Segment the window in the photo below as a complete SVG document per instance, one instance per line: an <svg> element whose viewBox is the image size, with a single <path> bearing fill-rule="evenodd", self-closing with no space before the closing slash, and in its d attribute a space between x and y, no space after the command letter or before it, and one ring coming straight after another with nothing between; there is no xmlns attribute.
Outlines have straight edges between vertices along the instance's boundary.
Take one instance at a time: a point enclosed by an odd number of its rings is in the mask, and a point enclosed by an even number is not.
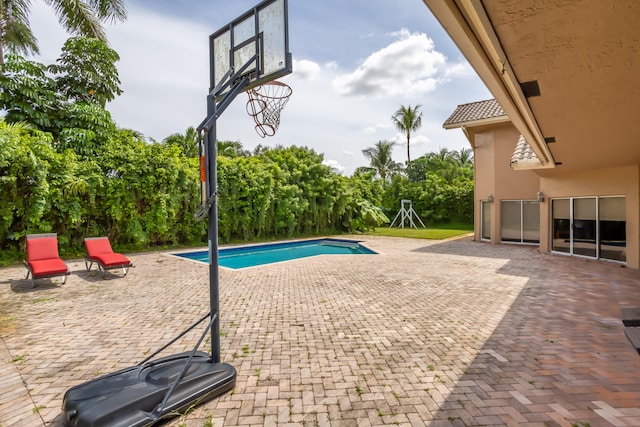
<svg viewBox="0 0 640 427"><path fill-rule="evenodd" d="M488 201L481 201L481 240L491 240L491 207L492 203Z"/></svg>
<svg viewBox="0 0 640 427"><path fill-rule="evenodd" d="M501 201L501 241L505 243L518 243L539 244L540 214L540 209L539 202L522 200L518 201Z"/></svg>

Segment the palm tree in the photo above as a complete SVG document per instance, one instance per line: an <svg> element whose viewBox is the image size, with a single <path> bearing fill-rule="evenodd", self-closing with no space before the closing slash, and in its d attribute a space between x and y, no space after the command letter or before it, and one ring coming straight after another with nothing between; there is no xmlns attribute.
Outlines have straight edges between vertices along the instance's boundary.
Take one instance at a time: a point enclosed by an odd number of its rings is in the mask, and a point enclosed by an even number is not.
<svg viewBox="0 0 640 427"><path fill-rule="evenodd" d="M410 163L410 137L412 131L416 131L422 126L422 112L418 111L421 105L416 105L413 109L410 105L406 107L402 105L392 116L392 120L396 128L400 131L406 133L407 143L407 163Z"/></svg>
<svg viewBox="0 0 640 427"><path fill-rule="evenodd" d="M98 39L107 42L107 36L100 22L109 21L125 21L126 15L125 0L44 0L45 3L52 7L59 20L60 24L70 33ZM4 64L4 54L5 50L12 52L24 54L39 54L37 40L30 27L29 20L29 12L31 5L31 0L0 0L0 65Z"/></svg>
<svg viewBox="0 0 640 427"><path fill-rule="evenodd" d="M437 159L442 162L446 162L450 160L454 160L457 153L454 151L450 151L446 148L441 148L439 152L435 152L429 153L429 155L428 156L434 159Z"/></svg>
<svg viewBox="0 0 640 427"><path fill-rule="evenodd" d="M457 161L460 166L465 166L469 165L473 163L473 153L472 149L468 148L463 148L458 151L454 151L452 154L452 158Z"/></svg>
<svg viewBox="0 0 640 427"><path fill-rule="evenodd" d="M246 157L251 155L247 150L244 150L242 144L238 141L217 141L217 153L219 156L223 156L231 158L240 157Z"/></svg>
<svg viewBox="0 0 640 427"><path fill-rule="evenodd" d="M374 170L381 179L386 180L396 173L402 170L402 164L395 162L392 158L392 152L395 142L383 140L385 141L379 141L372 147L362 150L363 155L369 160L370 164L369 170Z"/></svg>
<svg viewBox="0 0 640 427"><path fill-rule="evenodd" d="M170 144L179 146L183 152L187 157L198 157L199 149L198 142L199 144L199 136L197 132L194 127L189 127L184 134L176 133L170 135L163 140L163 144L170 145Z"/></svg>

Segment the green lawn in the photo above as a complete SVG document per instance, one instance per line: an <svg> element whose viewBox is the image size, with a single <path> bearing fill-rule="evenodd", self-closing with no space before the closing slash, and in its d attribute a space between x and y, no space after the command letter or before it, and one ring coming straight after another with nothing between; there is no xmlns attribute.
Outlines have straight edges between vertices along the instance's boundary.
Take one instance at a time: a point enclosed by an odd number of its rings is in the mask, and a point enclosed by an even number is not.
<svg viewBox="0 0 640 427"><path fill-rule="evenodd" d="M366 232L365 234L384 236L429 239L439 240L458 236L474 232L473 231L473 224L441 224L437 225L431 225L424 228L420 228L416 229L412 228L399 228L379 227L372 231Z"/></svg>

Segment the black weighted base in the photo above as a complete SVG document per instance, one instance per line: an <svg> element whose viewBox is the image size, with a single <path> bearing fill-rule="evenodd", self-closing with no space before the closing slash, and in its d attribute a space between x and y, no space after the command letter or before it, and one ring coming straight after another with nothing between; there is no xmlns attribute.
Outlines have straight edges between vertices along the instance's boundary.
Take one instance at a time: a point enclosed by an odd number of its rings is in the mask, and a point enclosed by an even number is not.
<svg viewBox="0 0 640 427"><path fill-rule="evenodd" d="M183 377L178 383L162 408L162 403L173 384L183 370L192 352L185 352L121 370L95 379L71 388L65 393L62 410L68 426L89 426L93 427L104 426L116 427L133 426L149 426L163 418L179 415L179 411L193 405L197 405L231 390L235 385L236 371L233 366L223 363L212 363L209 353L196 352Z"/></svg>
<svg viewBox="0 0 640 427"><path fill-rule="evenodd" d="M625 307L621 309L621 315L622 321L624 326L631 326L636 327L640 326L640 307Z"/></svg>
<svg viewBox="0 0 640 427"><path fill-rule="evenodd" d="M624 327L624 332L627 337L633 346L637 351L640 355L640 327Z"/></svg>

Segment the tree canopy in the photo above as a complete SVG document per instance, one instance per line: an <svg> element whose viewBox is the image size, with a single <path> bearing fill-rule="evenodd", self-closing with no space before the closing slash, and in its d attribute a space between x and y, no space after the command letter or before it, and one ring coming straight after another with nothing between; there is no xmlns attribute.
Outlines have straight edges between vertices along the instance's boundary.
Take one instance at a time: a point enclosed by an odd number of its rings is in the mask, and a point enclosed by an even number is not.
<svg viewBox="0 0 640 427"><path fill-rule="evenodd" d="M120 57L102 41L81 37L67 39L57 65L46 66L35 61L29 61L19 55L9 54L5 63L0 66L0 106L6 113L5 120L9 123L24 122L42 131L52 133L55 146L62 150L68 148L83 156L93 155L98 147L105 143L116 127L108 111L104 108L106 102L112 100L121 93L119 77L115 63ZM48 70L55 74L50 75Z"/></svg>
<svg viewBox="0 0 640 427"><path fill-rule="evenodd" d="M107 38L101 22L125 21L126 17L125 0L44 0L46 4L52 7L60 23L65 30L73 35L90 37L106 42ZM4 63L4 57L5 51L18 54L27 55L39 53L37 40L30 26L29 19L31 0L1 0L0 5L0 65Z"/></svg>

